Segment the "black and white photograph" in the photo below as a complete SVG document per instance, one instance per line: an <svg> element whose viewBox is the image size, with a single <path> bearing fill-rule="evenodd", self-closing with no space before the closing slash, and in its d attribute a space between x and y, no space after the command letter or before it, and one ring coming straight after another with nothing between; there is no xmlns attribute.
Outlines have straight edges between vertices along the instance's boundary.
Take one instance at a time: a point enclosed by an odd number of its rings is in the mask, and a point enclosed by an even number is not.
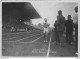
<svg viewBox="0 0 80 59"><path fill-rule="evenodd" d="M78 57L78 3L76 2L42 2L39 1L35 2L2 2L2 56L15 57Z"/></svg>

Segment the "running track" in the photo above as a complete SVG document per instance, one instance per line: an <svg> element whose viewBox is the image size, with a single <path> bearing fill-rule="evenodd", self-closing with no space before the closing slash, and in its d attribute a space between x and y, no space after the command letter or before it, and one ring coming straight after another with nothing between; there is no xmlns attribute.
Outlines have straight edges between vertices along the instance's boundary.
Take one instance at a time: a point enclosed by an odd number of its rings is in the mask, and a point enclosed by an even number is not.
<svg viewBox="0 0 80 59"><path fill-rule="evenodd" d="M2 56L24 56L28 57L32 56L30 57L34 56L39 57L37 56L41 57L39 56L44 57L57 57L70 56L68 57L72 56L70 57L74 56L72 57L76 56L74 54L74 47L75 49L74 45L67 45L64 43L63 42L63 47L60 47L58 44L56 47L55 43L54 39L55 41L54 35L55 37L54 32L51 31L48 35L47 38L49 42L44 42L44 39L42 31L33 31L28 33L26 32L16 33L12 33L2 34ZM64 41L66 40L61 40Z"/></svg>

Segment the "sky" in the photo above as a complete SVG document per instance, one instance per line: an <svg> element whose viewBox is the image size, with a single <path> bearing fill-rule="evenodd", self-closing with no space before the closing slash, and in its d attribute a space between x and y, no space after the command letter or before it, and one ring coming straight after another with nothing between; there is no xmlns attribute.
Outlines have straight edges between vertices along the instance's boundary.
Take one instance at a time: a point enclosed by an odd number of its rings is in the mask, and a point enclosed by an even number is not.
<svg viewBox="0 0 80 59"><path fill-rule="evenodd" d="M73 16L75 13L74 9L76 5L77 7L78 4L74 2L75 3L69 2L62 2L64 3L60 2L62 3L58 2L31 2L31 3L35 9L39 14L42 18L40 19L31 19L33 24L36 25L39 23L43 23L44 22L44 18L47 18L48 20L49 25L50 23L50 27L53 27L54 24L56 19L58 18L56 17L58 14L58 10L62 10L62 13L66 20L67 20L67 16L69 15Z"/></svg>

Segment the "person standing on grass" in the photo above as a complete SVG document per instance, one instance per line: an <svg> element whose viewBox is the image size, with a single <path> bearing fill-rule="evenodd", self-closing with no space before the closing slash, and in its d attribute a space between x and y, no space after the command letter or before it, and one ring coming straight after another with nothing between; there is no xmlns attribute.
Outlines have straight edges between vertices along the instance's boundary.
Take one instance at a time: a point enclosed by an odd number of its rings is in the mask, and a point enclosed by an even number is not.
<svg viewBox="0 0 80 59"><path fill-rule="evenodd" d="M71 19L71 15L68 15L68 21L67 19L65 23L66 29L66 43L67 43L71 44L73 41L73 20Z"/></svg>
<svg viewBox="0 0 80 59"><path fill-rule="evenodd" d="M75 54L78 54L78 6L76 6L75 9L75 15L73 16L73 20L75 31Z"/></svg>
<svg viewBox="0 0 80 59"><path fill-rule="evenodd" d="M43 23L43 27L44 39L45 39L44 42L48 42L47 37L49 30L49 25L51 25L47 23L47 18L43 19L46 21Z"/></svg>
<svg viewBox="0 0 80 59"><path fill-rule="evenodd" d="M63 38L63 34L65 30L65 18L62 14L62 11L60 9L58 12L57 20L54 25L56 29L55 37L56 35L57 39L55 40L59 40L58 41L61 46L61 41Z"/></svg>

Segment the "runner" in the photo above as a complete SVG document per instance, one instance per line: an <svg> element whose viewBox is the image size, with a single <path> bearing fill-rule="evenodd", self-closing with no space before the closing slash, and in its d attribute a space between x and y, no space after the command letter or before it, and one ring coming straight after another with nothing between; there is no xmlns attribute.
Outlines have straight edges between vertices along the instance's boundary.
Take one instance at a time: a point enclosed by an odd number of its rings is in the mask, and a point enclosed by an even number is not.
<svg viewBox="0 0 80 59"><path fill-rule="evenodd" d="M44 38L45 38L44 42L48 42L47 37L49 30L49 25L51 25L47 23L47 18L43 19L45 20L45 23L43 23L43 28Z"/></svg>

